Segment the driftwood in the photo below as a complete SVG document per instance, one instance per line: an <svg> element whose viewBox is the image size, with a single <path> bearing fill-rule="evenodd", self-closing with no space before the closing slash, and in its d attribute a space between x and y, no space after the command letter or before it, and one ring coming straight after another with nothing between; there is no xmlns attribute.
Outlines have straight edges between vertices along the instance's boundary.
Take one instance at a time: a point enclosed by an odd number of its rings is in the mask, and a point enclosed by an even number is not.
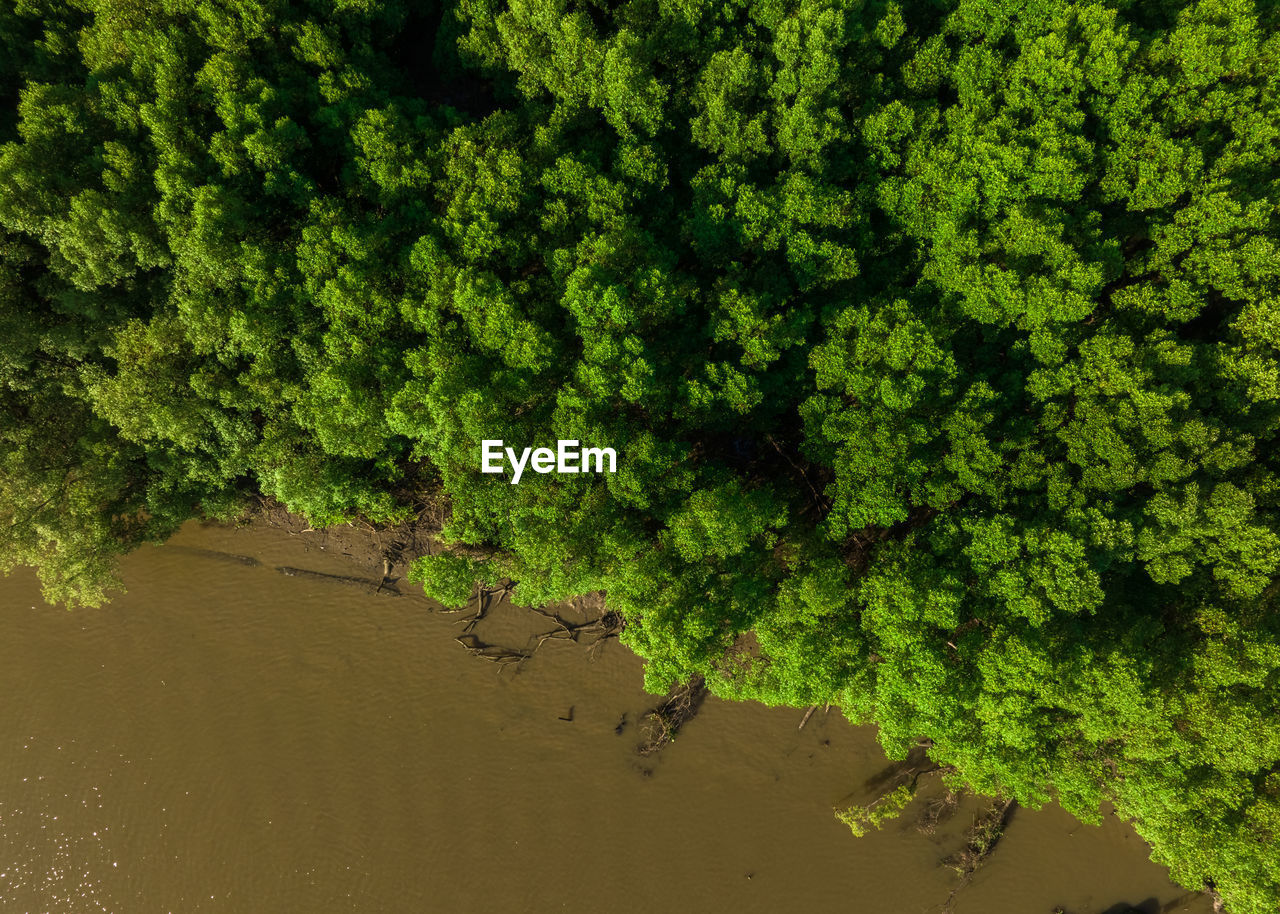
<svg viewBox="0 0 1280 914"><path fill-rule="evenodd" d="M818 705L814 705L809 707L798 726L797 730L802 730L806 725L817 710ZM823 716L827 715L830 711L831 703L827 702L823 707Z"/></svg>
<svg viewBox="0 0 1280 914"><path fill-rule="evenodd" d="M961 881L951 892L942 908L943 914L951 914L952 906L957 895L970 881L977 870L985 863L1000 841L1017 806L1014 800L1002 799L996 801L985 811L976 818L965 836L965 846L958 852L945 859L942 863L955 871L961 877Z"/></svg>
<svg viewBox="0 0 1280 914"><path fill-rule="evenodd" d="M941 796L932 799L926 803L916 822L916 828L922 835L933 835L936 831L938 825L947 820L957 811L962 794L947 788Z"/></svg>
<svg viewBox="0 0 1280 914"><path fill-rule="evenodd" d="M701 675L696 675L687 682L674 686L667 694L661 703L645 716L645 739L637 748L637 753L643 757L652 756L674 740L680 728L696 715L708 692L704 679Z"/></svg>
<svg viewBox="0 0 1280 914"><path fill-rule="evenodd" d="M398 597L404 595L397 589L386 582L385 575L381 582L373 581L365 578L320 572L288 566L279 566L274 569L279 573L286 576L302 577L310 579L359 587L374 594L380 594Z"/></svg>

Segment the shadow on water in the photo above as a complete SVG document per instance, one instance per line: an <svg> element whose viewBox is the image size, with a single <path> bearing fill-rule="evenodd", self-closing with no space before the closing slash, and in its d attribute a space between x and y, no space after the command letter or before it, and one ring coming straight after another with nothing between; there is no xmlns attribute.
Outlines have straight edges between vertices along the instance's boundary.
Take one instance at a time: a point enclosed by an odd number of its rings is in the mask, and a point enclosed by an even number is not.
<svg viewBox="0 0 1280 914"><path fill-rule="evenodd" d="M1172 910L1170 906L1161 907L1158 900L1154 898L1149 898L1136 904L1119 903L1106 909L1102 914L1162 914L1162 912ZM1176 905L1180 901L1176 901L1170 904Z"/></svg>
<svg viewBox="0 0 1280 914"><path fill-rule="evenodd" d="M862 788L869 794L880 794L887 793L902 784L913 783L923 774L941 770L941 766L933 762L928 755L928 747L922 745L911 748L905 760L893 762L866 780Z"/></svg>
<svg viewBox="0 0 1280 914"><path fill-rule="evenodd" d="M251 556L204 548L166 544L163 548L167 551L204 559L253 567L261 565L259 560Z"/></svg>
<svg viewBox="0 0 1280 914"><path fill-rule="evenodd" d="M395 596L403 596L402 592L396 587L394 581L389 581L385 578L381 581L360 577L319 572L290 566L279 566L274 569L284 576L299 577L331 583L340 584L359 587L373 594Z"/></svg>
<svg viewBox="0 0 1280 914"><path fill-rule="evenodd" d="M1134 903L1120 902L1104 910L1101 914L1171 914L1176 911L1183 910L1187 904L1201 898L1203 894L1196 892L1190 892L1171 900L1162 905L1156 897L1150 897L1140 902Z"/></svg>
<svg viewBox="0 0 1280 914"><path fill-rule="evenodd" d="M305 578L330 583L358 587L372 594L394 596L398 597L406 595L397 587L397 580L384 576L381 580L316 571L289 566L278 566L273 569L278 573L287 576ZM163 549L195 558L250 567L260 567L264 563L252 556L205 548L175 545L165 545Z"/></svg>

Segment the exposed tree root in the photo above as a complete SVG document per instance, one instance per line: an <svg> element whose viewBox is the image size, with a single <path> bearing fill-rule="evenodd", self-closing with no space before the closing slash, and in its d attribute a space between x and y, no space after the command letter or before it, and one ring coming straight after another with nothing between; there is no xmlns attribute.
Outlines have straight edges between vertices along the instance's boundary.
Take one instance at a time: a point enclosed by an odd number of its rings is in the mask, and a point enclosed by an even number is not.
<svg viewBox="0 0 1280 914"><path fill-rule="evenodd" d="M482 588L477 595L475 612L469 619L465 620L464 633L471 632L479 622L483 620L493 606L501 602L509 596L511 589L511 585L507 584L498 588Z"/></svg>
<svg viewBox="0 0 1280 914"><path fill-rule="evenodd" d="M532 656L531 652L503 647L499 645L486 643L473 634L466 633L454 639L474 656L480 659L495 663L504 667L508 665L520 663Z"/></svg>
<svg viewBox="0 0 1280 914"><path fill-rule="evenodd" d="M588 646L592 660L605 642L618 636L626 625L620 613L604 609L602 597L574 600L567 605L581 609L580 603L595 603L592 607L599 610L599 615L578 622L568 619L556 612L534 607L523 607L524 610L550 620L555 625L551 629L531 636L524 648L507 647L484 641L473 632L477 625L486 618L491 610L510 596L512 585L508 583L500 587L481 589L471 607L460 610L437 610L441 612L462 612L472 608L471 615L460 621L464 623L463 634L454 639L476 657L505 666L518 665L534 656L541 647L549 641L570 641Z"/></svg>
<svg viewBox="0 0 1280 914"><path fill-rule="evenodd" d="M399 524L374 523L361 519L317 530L300 517L289 512L285 506L268 497L258 496L248 505L241 521L255 520L286 531L292 536L303 536L312 545L331 554L341 554L355 563L375 571L381 570L384 584L392 583L401 576L406 565L419 556L439 551L440 547L434 540L446 518L448 509L444 500L431 493L406 493L401 493L403 501L416 504L416 511Z"/></svg>
<svg viewBox="0 0 1280 914"><path fill-rule="evenodd" d="M552 621L556 627L548 631L532 637L536 640L531 653L550 640L568 640L589 646L593 660L599 648L606 640L618 636L624 628L624 619L618 612L606 611L596 618L580 622L575 622L566 619L557 613L533 607L528 610Z"/></svg>

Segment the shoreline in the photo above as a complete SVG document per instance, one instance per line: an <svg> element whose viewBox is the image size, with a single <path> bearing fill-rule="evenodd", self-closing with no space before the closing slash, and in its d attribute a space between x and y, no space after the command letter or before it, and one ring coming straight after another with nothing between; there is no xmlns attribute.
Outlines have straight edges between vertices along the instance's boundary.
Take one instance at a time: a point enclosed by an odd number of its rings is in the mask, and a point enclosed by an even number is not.
<svg viewBox="0 0 1280 914"><path fill-rule="evenodd" d="M416 597L433 605L432 613L463 615L476 606L456 640L472 657L502 666L528 661L547 640L577 640L577 629L599 635L585 646L594 653L607 640L616 640L620 630L593 631L588 627L607 614L604 602L595 594L543 608L519 606L509 602L510 587L479 590L467 605L453 610L431 600L406 578L409 566L417 556L443 548L434 535L441 529L424 508L416 519L399 525L375 525L362 520L317 530L278 503L262 503L237 522L204 521L200 524L231 530L255 527L278 530L309 540L309 546L382 576L381 582L287 566L275 570L337 583L360 583L367 592ZM626 725L639 724L646 738L634 748L639 761L657 763L657 756L674 742L679 730L696 716L705 699L713 696L699 677L697 682L675 686L663 696L654 696L651 708L641 721L632 722L624 715L615 731L620 735ZM956 800L999 810L1002 834L1018 804L962 790L954 794L940 779L931 778L909 805L922 807L916 812L899 817L899 825L942 847L935 835L938 825L956 815ZM502 604L550 619L555 627L539 636L534 650L506 647L482 640L472 632L494 607ZM883 755L884 769L848 796L862 794L873 805L905 770L915 771L909 760L896 762ZM939 857L939 866L955 869L955 861L971 851L972 836L982 830L985 814L974 808L975 824L961 832L961 850ZM994 850L999 837L972 860L943 907L948 910ZM1213 892L1187 892L1159 906L1161 911L1186 910L1186 905L1201 897L1211 900L1214 912L1223 910ZM1147 861L1166 873L1168 868L1150 859L1151 847L1128 820L1119 820L1127 833L1142 844ZM803 730L815 709L773 706L803 714L796 731ZM559 614L564 609L589 616L585 623L569 623ZM638 768L647 777L653 774L654 766ZM561 721L573 722L573 707ZM940 802L946 807L941 816L934 815ZM859 727L838 714L842 722L851 727ZM741 702L720 699L731 707ZM917 773L936 773L935 767ZM404 583L415 590L398 589ZM832 808L839 818L840 805ZM1041 810L1025 809L1023 815ZM628 653L644 661L628 647Z"/></svg>

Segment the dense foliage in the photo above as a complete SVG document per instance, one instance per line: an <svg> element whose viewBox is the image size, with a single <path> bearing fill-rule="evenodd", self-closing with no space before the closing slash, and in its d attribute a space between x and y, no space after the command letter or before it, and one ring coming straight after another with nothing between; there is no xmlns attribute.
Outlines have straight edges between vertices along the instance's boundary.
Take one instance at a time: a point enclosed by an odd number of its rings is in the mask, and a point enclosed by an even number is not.
<svg viewBox="0 0 1280 914"><path fill-rule="evenodd" d="M1214 887L1237 914L1274 912L1280 899L1280 458L1280 7L1248 0L461 0L455 7L397 0L11 0L0 7L0 567L38 565L51 599L99 603L120 553L197 515L225 516L258 491L323 524L358 515L393 522L427 489L449 499L448 539L474 548L421 559L414 572L434 596L461 602L477 580L516 579L525 602L606 589L655 688L702 673L720 694L802 706L829 701L879 726L886 749L899 757L920 738L976 788L1033 803L1055 798L1086 819L1111 800L1188 887ZM478 472L482 438L524 447L573 438L618 450L617 474L524 476L519 486Z"/></svg>

